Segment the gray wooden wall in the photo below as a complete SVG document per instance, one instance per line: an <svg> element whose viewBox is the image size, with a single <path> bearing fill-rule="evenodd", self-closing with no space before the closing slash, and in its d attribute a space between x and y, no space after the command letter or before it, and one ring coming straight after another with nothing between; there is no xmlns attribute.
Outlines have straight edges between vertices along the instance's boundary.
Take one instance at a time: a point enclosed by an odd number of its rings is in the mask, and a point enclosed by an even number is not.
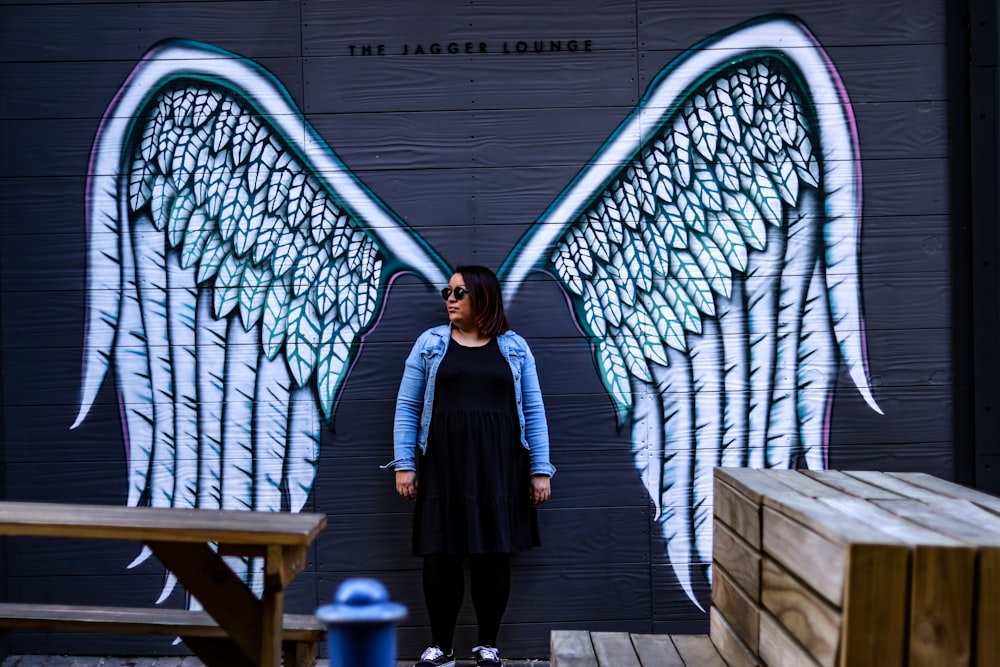
<svg viewBox="0 0 1000 667"><path fill-rule="evenodd" d="M281 80L308 119L353 172L450 262L499 266L516 242L632 110L655 75L683 51L712 34L769 12L793 10L830 54L853 103L860 138L864 190L861 264L870 370L881 416L867 407L845 376L834 400L830 425L830 467L918 471L953 477L952 279L947 20L943 0L825 0L790 4L756 0L585 0L545 3L524 0L328 2L321 0L0 2L0 304L5 485L8 498L122 504L127 493L122 433L114 390L108 382L85 424L69 430L77 414L85 301L85 180L92 141L106 107L140 57L158 40L177 37L208 42L260 63ZM543 657L553 628L655 632L706 631L706 618L681 592L671 572L649 500L632 465L628 429L618 429L613 407L594 370L592 356L555 284L539 276L508 306L513 326L531 342L538 361L553 439L554 497L541 513L544 548L516 557L513 595L500 641L507 655ZM393 494L391 476L377 467L391 459L391 411L405 356L417 332L444 319L438 295L405 277L391 291L383 317L345 385L333 428L324 434L318 481L307 509L329 513L329 525L289 595L289 610L310 613L348 576L376 575L411 612L399 635L403 655L415 655L427 641L417 559L409 555L410 506ZM153 562L127 571L137 546L20 539L6 544L10 599L145 604L158 595L163 571ZM169 653L179 650L167 640L13 635L12 651ZM517 54L516 42L577 40L577 51ZM472 644L474 617L468 604L460 619L459 647ZM463 52L413 55L418 45L453 43ZM465 42L486 44L486 53L464 54Z"/></svg>

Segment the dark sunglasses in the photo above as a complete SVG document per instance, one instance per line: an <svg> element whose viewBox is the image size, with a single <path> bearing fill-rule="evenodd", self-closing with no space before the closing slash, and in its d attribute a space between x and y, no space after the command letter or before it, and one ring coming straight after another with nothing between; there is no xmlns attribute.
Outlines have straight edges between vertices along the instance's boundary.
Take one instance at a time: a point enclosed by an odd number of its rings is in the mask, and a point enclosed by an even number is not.
<svg viewBox="0 0 1000 667"><path fill-rule="evenodd" d="M453 290L449 287L443 288L441 291L442 298L446 301L454 294L454 296L457 301L461 301L470 291L464 287L460 286Z"/></svg>

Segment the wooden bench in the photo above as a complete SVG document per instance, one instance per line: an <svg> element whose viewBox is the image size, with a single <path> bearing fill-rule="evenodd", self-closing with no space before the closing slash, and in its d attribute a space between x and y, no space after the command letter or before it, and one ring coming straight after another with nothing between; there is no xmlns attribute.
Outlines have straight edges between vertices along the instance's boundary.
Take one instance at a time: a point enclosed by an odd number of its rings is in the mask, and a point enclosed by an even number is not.
<svg viewBox="0 0 1000 667"><path fill-rule="evenodd" d="M283 651L287 665L306 665L314 663L316 643L323 638L323 628L316 618L283 614L284 590L306 564L306 550L326 523L326 515L83 505L44 503L0 502L0 531L1 535L139 540L175 575L179 583L200 602L205 612L183 610L19 603L0 604L0 627L8 629L113 632L175 635L181 638L208 667L279 667ZM259 598L227 565L223 556L262 558L263 589Z"/></svg>
<svg viewBox="0 0 1000 667"><path fill-rule="evenodd" d="M983 667L1000 665L1000 499L926 475L863 472L763 470L716 469L714 499L713 580L710 637L730 666L847 667L857 665L932 667Z"/></svg>
<svg viewBox="0 0 1000 667"><path fill-rule="evenodd" d="M0 603L0 629L49 632L86 632L116 634L139 634L177 636L190 646L209 643L202 640L217 640L226 638L226 634L214 620L205 612L178 609L117 607L20 603ZM316 664L317 646L325 637L325 625L314 615L283 614L281 635L283 667L310 667Z"/></svg>

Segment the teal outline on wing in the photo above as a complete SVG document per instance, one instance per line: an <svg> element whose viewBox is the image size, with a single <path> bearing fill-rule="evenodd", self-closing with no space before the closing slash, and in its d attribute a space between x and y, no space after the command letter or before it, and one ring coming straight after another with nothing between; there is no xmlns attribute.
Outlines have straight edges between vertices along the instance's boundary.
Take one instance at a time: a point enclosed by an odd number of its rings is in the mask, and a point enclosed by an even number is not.
<svg viewBox="0 0 1000 667"><path fill-rule="evenodd" d="M702 606L694 589L698 576L710 579L712 467L722 466L825 468L828 410L840 363L844 365L864 400L879 413L868 383L859 271L861 196L860 158L852 108L833 64L808 30L792 17L764 17L704 40L661 71L632 113L521 240L500 271L509 301L533 270L543 270L558 278L593 349L596 367L621 422L630 424L634 463L655 506L677 582L695 605Z"/></svg>
<svg viewBox="0 0 1000 667"><path fill-rule="evenodd" d="M153 48L133 71L112 102L95 139L88 181L88 311L80 411L73 428L84 421L110 369L114 371L129 459L128 504L170 507L300 511L315 481L321 429L333 417L340 390L359 351L364 334L377 323L392 277L406 270L433 284L445 284L451 273L444 261L350 172L304 118L280 83L262 67L233 54L195 42L171 40Z"/></svg>

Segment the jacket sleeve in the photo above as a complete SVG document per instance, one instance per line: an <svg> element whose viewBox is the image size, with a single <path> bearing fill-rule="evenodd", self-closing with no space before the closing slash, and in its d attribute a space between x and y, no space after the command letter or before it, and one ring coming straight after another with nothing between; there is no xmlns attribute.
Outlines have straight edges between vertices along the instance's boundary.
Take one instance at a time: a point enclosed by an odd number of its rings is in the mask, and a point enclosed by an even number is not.
<svg viewBox="0 0 1000 667"><path fill-rule="evenodd" d="M525 436L528 442L530 462L530 474L554 475L556 468L550 463L549 452L549 435L535 359L529 347L524 343L525 357L520 379L525 423Z"/></svg>
<svg viewBox="0 0 1000 667"><path fill-rule="evenodd" d="M394 440L394 456L392 461L384 467L392 467L395 471L408 470L416 470L416 442L423 403L426 383L425 357L422 353L422 336L414 345L405 363L403 375L397 396L394 420L393 436Z"/></svg>

